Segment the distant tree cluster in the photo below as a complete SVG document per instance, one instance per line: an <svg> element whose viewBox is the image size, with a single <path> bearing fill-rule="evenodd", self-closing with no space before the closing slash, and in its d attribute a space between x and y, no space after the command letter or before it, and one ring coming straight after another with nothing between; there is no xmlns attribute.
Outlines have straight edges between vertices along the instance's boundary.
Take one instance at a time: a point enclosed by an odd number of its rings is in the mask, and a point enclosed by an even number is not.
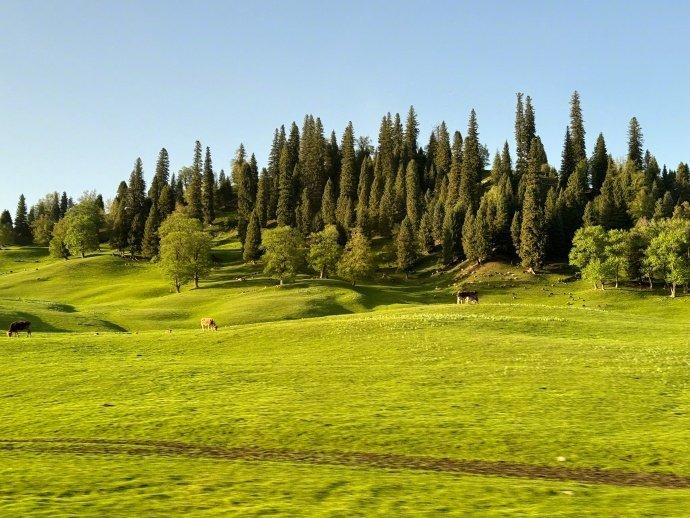
<svg viewBox="0 0 690 518"><path fill-rule="evenodd" d="M327 135L319 118L307 114L300 129L296 123L275 129L266 167L260 170L255 156L239 145L228 174L214 172L210 149L195 143L191 164L170 175L168 152L162 148L147 192L141 159L137 159L128 181L122 181L108 206L97 200L106 217L98 230L99 240L107 239L114 250L136 257L158 258L162 250L161 224L172 214L179 211L208 229L219 214L230 214L247 262L261 260L281 280L290 278L300 267L308 265L322 276L333 274L357 281L370 267L358 270L349 263L367 264L370 257L355 253L363 242L377 236L394 240L398 270L408 275L422 256L438 252L445 266L464 260L479 264L494 257L517 258L527 271L536 272L547 262L567 259L578 230L591 227L627 231L664 220L690 220L690 168L683 162L674 170L660 168L654 156L646 149L640 124L633 116L628 127L628 148L625 158L617 161L609 154L603 135L599 134L591 154L586 151L584 122L579 94L574 91L558 169L550 164L537 131L535 112L531 97L517 93L513 155L506 141L491 159L487 147L481 143L476 112L470 111L466 133L451 132L443 121L432 131L425 145L421 145L417 115L411 106L405 118L388 113L382 117L376 146L366 137L356 135L352 122L347 124L339 141L334 131ZM6 210L0 219L0 246L13 242L45 244L64 231L58 224L75 204L64 194L51 193L28 210L22 195L14 221ZM275 252L288 245L304 251L299 260L283 253L278 261Z"/></svg>

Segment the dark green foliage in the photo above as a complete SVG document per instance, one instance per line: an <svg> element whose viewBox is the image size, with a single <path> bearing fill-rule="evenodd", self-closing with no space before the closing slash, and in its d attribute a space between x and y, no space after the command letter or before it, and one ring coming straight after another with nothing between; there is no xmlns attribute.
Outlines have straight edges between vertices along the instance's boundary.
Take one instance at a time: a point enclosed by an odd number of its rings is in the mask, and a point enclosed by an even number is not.
<svg viewBox="0 0 690 518"><path fill-rule="evenodd" d="M417 116L413 106L410 106L405 126L404 138L405 160L415 160L418 149L417 139L419 133Z"/></svg>
<svg viewBox="0 0 690 518"><path fill-rule="evenodd" d="M519 255L523 266L536 272L543 264L545 256L546 237L545 220L540 197L538 184L531 182L527 187L523 204L522 217L520 232Z"/></svg>
<svg viewBox="0 0 690 518"><path fill-rule="evenodd" d="M464 212L461 204L457 204L445 213L443 228L442 249L443 263L447 265L451 264L462 258L463 254L462 241L462 230L464 219Z"/></svg>
<svg viewBox="0 0 690 518"><path fill-rule="evenodd" d="M233 192L232 183L230 177L226 176L225 172L221 168L218 178L218 184L216 192L216 202L218 210L227 211L233 207Z"/></svg>
<svg viewBox="0 0 690 518"><path fill-rule="evenodd" d="M195 145L193 163L190 174L189 182L185 194L188 207L188 214L193 218L203 221L202 183L203 185L202 172L203 165L202 162L202 147L200 142L196 140Z"/></svg>
<svg viewBox="0 0 690 518"><path fill-rule="evenodd" d="M150 185L148 195L155 204L158 204L163 187L169 183L169 156L166 149L162 148L159 153L156 165L154 176Z"/></svg>
<svg viewBox="0 0 690 518"><path fill-rule="evenodd" d="M563 188L567 185L569 177L573 172L578 161L574 148L569 128L566 129L563 148L561 165L559 183L560 187Z"/></svg>
<svg viewBox="0 0 690 518"><path fill-rule="evenodd" d="M210 148L206 146L205 158L203 167L202 188L201 198L202 204L203 220L205 224L211 224L215 218L215 176L213 170Z"/></svg>
<svg viewBox="0 0 690 518"><path fill-rule="evenodd" d="M277 211L277 222L279 226L289 226L293 225L295 220L294 211L296 207L296 202L294 193L293 170L290 169L290 152L288 147L284 147L280 159L280 169L279 192ZM295 172L298 172L298 165L295 165Z"/></svg>
<svg viewBox="0 0 690 518"><path fill-rule="evenodd" d="M160 223L159 209L155 204L151 204L150 210L146 221L142 243L142 255L148 258L152 258L158 255L160 242L158 234L158 230Z"/></svg>
<svg viewBox="0 0 690 518"><path fill-rule="evenodd" d="M416 228L419 222L419 215L422 203L421 188L418 167L416 161L412 160L407 165L405 177L405 200L406 214L409 219L409 223Z"/></svg>
<svg viewBox="0 0 690 518"><path fill-rule="evenodd" d="M260 227L265 227L268 220L270 195L268 191L270 184L270 180L266 169L263 169L259 177L257 193L254 211L257 214Z"/></svg>
<svg viewBox="0 0 690 518"><path fill-rule="evenodd" d="M630 121L628 131L628 152L627 156L628 160L632 161L639 170L643 169L643 136L640 124L634 116Z"/></svg>
<svg viewBox="0 0 690 518"><path fill-rule="evenodd" d="M435 240L433 230L432 217L428 211L423 214L420 223L418 233L418 241L420 250L427 254L431 253L433 251L435 244ZM443 206L438 203L439 208ZM441 229L441 236L442 234L442 227Z"/></svg>
<svg viewBox="0 0 690 518"><path fill-rule="evenodd" d="M14 221L13 234L14 242L21 245L25 245L30 243L32 239L31 229L29 224L26 200L22 193L19 198L15 215Z"/></svg>
<svg viewBox="0 0 690 518"><path fill-rule="evenodd" d="M576 164L583 160L587 159L585 144L585 131L580 102L580 97L578 92L574 91L571 98L570 105L570 127L571 147L573 155L573 162Z"/></svg>
<svg viewBox="0 0 690 518"><path fill-rule="evenodd" d="M63 192L60 199L60 218L64 217L65 214L68 209L68 198L66 192L63 191Z"/></svg>
<svg viewBox="0 0 690 518"><path fill-rule="evenodd" d="M407 273L411 269L418 257L418 252L417 241L415 234L414 227L409 217L405 217L400 226L396 240L396 262L399 270Z"/></svg>
<svg viewBox="0 0 690 518"><path fill-rule="evenodd" d="M476 210L479 201L480 193L480 184L484 168L484 165L478 137L478 128L475 111L471 110L468 124L468 128L464 143L460 175L459 202L466 210Z"/></svg>
<svg viewBox="0 0 690 518"><path fill-rule="evenodd" d="M322 200L321 209L322 220L325 226L336 224L336 203L332 179L329 178L324 189Z"/></svg>
<svg viewBox="0 0 690 518"><path fill-rule="evenodd" d="M608 155L603 134L600 133L596 142L594 151L590 161L590 181L593 193L595 195L599 193L605 178L608 165Z"/></svg>
<svg viewBox="0 0 690 518"><path fill-rule="evenodd" d="M351 121L344 131L341 148L341 163L339 193L337 201L336 215L338 223L344 228L350 228L354 223L354 210L356 201L357 187L357 182L356 165L354 143L354 131Z"/></svg>
<svg viewBox="0 0 690 518"><path fill-rule="evenodd" d="M246 262L254 262L259 259L261 251L260 252L261 240L261 232L260 217L257 213L257 210L254 210L251 215L248 226L245 240L243 246L243 260Z"/></svg>
<svg viewBox="0 0 690 518"><path fill-rule="evenodd" d="M126 222L130 224L127 239L127 246L132 257L141 252L146 220L148 216L149 207L145 192L145 183L143 175L143 164L139 157L136 161L128 183L125 212Z"/></svg>

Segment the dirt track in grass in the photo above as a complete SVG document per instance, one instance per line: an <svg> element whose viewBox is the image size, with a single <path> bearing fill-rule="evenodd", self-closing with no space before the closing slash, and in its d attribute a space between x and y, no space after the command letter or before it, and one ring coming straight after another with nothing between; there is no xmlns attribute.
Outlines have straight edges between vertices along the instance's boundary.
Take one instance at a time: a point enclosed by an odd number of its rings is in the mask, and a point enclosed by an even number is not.
<svg viewBox="0 0 690 518"><path fill-rule="evenodd" d="M690 488L690 477L670 473L648 472L630 472L619 470L584 467L547 466L501 461L469 460L366 452L304 451L284 449L232 448L165 441L62 438L37 438L33 439L0 439L0 452L23 451L38 453L105 455L168 456L198 457L231 460L280 462L340 466L359 468L394 470L408 470L457 474L578 482L582 483L663 488Z"/></svg>

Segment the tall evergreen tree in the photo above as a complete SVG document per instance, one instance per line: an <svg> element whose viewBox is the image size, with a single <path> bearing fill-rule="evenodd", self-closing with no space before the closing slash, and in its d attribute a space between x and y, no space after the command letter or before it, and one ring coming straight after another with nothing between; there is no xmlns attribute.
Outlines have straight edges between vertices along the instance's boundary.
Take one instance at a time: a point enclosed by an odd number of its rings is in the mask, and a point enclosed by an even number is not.
<svg viewBox="0 0 690 518"><path fill-rule="evenodd" d="M257 214L260 227L265 227L268 220L270 195L269 191L270 187L270 179L268 175L267 169L264 168L259 178L256 201L254 210Z"/></svg>
<svg viewBox="0 0 690 518"><path fill-rule="evenodd" d="M535 182L530 182L526 189L525 197L523 207L520 236L519 253L523 266L534 272L541 268L543 264L545 256L545 248L546 234L544 214L541 203L538 184Z"/></svg>
<svg viewBox="0 0 690 518"><path fill-rule="evenodd" d="M357 192L357 180L354 141L354 131L351 121L347 126L343 134L341 149L341 165L339 195L337 202L336 215L338 222L343 228L347 228L354 223L354 216L355 200Z"/></svg>
<svg viewBox="0 0 690 518"><path fill-rule="evenodd" d="M243 260L246 262L254 262L260 257L261 233L260 217L255 209L251 214L243 247Z"/></svg>
<svg viewBox="0 0 690 518"><path fill-rule="evenodd" d="M25 197L22 193L19 198L14 220L14 241L18 244L24 245L30 243L32 238L31 229L29 224L27 206Z"/></svg>
<svg viewBox="0 0 690 518"><path fill-rule="evenodd" d="M284 147L281 153L280 164L280 172L279 195L277 209L277 222L279 226L293 226L295 221L294 214L296 203L294 193L293 170L290 169L290 152L288 147ZM298 171L298 165L294 165L295 170Z"/></svg>
<svg viewBox="0 0 690 518"><path fill-rule="evenodd" d="M407 160L415 159L417 154L418 148L417 140L419 132L417 117L414 107L410 106L405 126L404 139L404 143L406 159Z"/></svg>
<svg viewBox="0 0 690 518"><path fill-rule="evenodd" d="M204 223L207 224L211 224L215 219L215 176L213 170L210 148L206 146L205 158L203 167L202 188L202 208Z"/></svg>
<svg viewBox="0 0 690 518"><path fill-rule="evenodd" d="M416 228L419 222L421 206L421 188L417 164L415 160L408 161L405 177L405 197L406 213L410 224Z"/></svg>
<svg viewBox="0 0 690 518"><path fill-rule="evenodd" d="M336 224L336 202L334 196L333 181L329 178L324 189L322 200L321 211L322 219L325 226Z"/></svg>
<svg viewBox="0 0 690 518"><path fill-rule="evenodd" d="M580 101L580 97L578 91L574 91L571 97L570 106L570 127L571 145L575 164L587 158L585 143L585 132Z"/></svg>
<svg viewBox="0 0 690 518"><path fill-rule="evenodd" d="M560 173L559 182L560 187L563 188L567 185L568 179L575 169L575 167L579 159L576 158L576 151L574 148L573 138L570 132L570 128L566 126L566 131L564 140Z"/></svg>
<svg viewBox="0 0 690 518"><path fill-rule="evenodd" d="M195 143L193 162L190 176L185 195L188 207L188 212L190 217L203 221L204 214L203 213L202 188L203 183L202 174L203 163L202 160L202 147L198 139Z"/></svg>
<svg viewBox="0 0 690 518"><path fill-rule="evenodd" d="M143 170L143 164L140 158L137 158L128 183L126 207L126 220L129 224L129 229L127 241L130 253L132 257L141 252L142 241L144 235L145 225L149 209L145 192L146 192Z"/></svg>
<svg viewBox="0 0 690 518"><path fill-rule="evenodd" d="M629 124L628 135L628 153L627 158L634 163L638 170L643 170L643 135L641 127L636 118L637 117L632 117Z"/></svg>
<svg viewBox="0 0 690 518"><path fill-rule="evenodd" d="M142 254L148 258L152 258L158 255L159 249L159 242L158 229L160 224L159 215L159 210L155 203L152 203L150 209L145 225L142 243Z"/></svg>
<svg viewBox="0 0 690 518"><path fill-rule="evenodd" d="M417 260L418 256L417 241L415 237L414 225L408 216L403 219L396 240L396 258L398 269L407 275L409 271Z"/></svg>
<svg viewBox="0 0 690 518"><path fill-rule="evenodd" d="M60 218L64 217L68 208L68 198L66 192L63 191L63 192L60 199Z"/></svg>
<svg viewBox="0 0 690 518"><path fill-rule="evenodd" d="M151 183L148 195L157 205L163 187L169 183L169 156L166 149L162 148L159 153L156 165L154 176Z"/></svg>
<svg viewBox="0 0 690 518"><path fill-rule="evenodd" d="M608 154L604 138L602 133L600 133L597 139L592 157L590 159L590 180L593 194L597 195L600 191L605 178L608 165Z"/></svg>
<svg viewBox="0 0 690 518"><path fill-rule="evenodd" d="M462 157L463 140L460 131L455 131L453 139L453 143L451 149L451 164L448 177L448 187L446 197L446 206L449 208L455 205L459 200L461 179Z"/></svg>
<svg viewBox="0 0 690 518"><path fill-rule="evenodd" d="M482 175L484 166L478 137L478 128L475 111L472 109L470 115L467 132L464 142L464 147L462 157L460 180L459 200L462 206L467 209L472 211L476 210L479 200Z"/></svg>

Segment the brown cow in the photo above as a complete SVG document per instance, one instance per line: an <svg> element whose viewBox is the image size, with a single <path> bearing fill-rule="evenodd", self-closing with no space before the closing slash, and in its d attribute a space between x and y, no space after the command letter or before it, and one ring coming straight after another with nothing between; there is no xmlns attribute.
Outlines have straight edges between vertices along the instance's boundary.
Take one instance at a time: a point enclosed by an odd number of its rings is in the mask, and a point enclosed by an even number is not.
<svg viewBox="0 0 690 518"><path fill-rule="evenodd" d="M217 331L218 327L214 320L212 318L206 317L201 319L201 326L202 330L210 330Z"/></svg>
<svg viewBox="0 0 690 518"><path fill-rule="evenodd" d="M31 337L31 323L26 320L16 321L11 323L9 328L7 332L7 336L11 337L14 335L18 336L20 331L26 331L27 335Z"/></svg>
<svg viewBox="0 0 690 518"><path fill-rule="evenodd" d="M468 303L474 304L479 302L478 291L458 291L456 295L457 299L457 304Z"/></svg>

